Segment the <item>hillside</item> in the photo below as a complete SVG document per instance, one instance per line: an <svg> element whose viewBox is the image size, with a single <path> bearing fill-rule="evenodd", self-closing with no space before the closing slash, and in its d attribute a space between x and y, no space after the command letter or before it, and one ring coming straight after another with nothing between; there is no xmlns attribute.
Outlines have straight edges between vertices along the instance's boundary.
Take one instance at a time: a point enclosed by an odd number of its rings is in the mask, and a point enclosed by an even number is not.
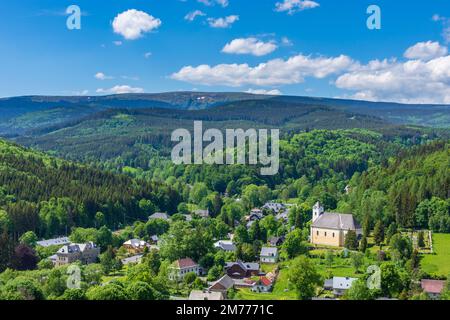
<svg viewBox="0 0 450 320"><path fill-rule="evenodd" d="M158 109L181 110L201 110L232 105L244 108L249 100L262 103L270 103L281 105L292 105L293 109L297 105L324 107L345 112L377 117L387 122L398 124L409 124L444 128L450 126L450 119L449 106L441 105L408 105L393 103L379 103L363 101L305 97L256 95L245 93L216 93L194 92L171 92L167 93L147 94L128 94L105 96L79 96L69 97L47 96L30 96L6 98L0 99L0 135L10 137L24 134L37 129L41 130L54 125L63 126L79 120L87 116L110 109Z"/></svg>

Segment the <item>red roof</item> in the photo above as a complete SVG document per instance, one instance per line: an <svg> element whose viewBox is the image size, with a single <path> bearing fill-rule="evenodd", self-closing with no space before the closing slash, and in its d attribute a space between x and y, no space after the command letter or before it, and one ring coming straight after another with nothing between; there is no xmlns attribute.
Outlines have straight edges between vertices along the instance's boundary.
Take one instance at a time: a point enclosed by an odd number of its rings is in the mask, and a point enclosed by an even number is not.
<svg viewBox="0 0 450 320"><path fill-rule="evenodd" d="M268 279L269 278L262 276L264 277L260 277L260 282L265 286L270 286L272 285L272 281Z"/></svg>
<svg viewBox="0 0 450 320"><path fill-rule="evenodd" d="M421 286L422 288L426 293L439 294L443 291L445 285L445 281L439 280L422 280L421 282Z"/></svg>
<svg viewBox="0 0 450 320"><path fill-rule="evenodd" d="M196 262L195 262L190 258L183 258L185 259L180 259L176 261L176 265L178 265L178 267L182 269L192 267L194 267L198 266Z"/></svg>

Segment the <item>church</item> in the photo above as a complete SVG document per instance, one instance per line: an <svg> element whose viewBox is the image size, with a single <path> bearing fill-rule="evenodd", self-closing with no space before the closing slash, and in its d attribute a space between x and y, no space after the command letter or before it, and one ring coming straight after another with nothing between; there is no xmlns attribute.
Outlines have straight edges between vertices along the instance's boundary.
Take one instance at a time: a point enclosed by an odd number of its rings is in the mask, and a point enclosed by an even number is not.
<svg viewBox="0 0 450 320"><path fill-rule="evenodd" d="M344 245L347 232L351 230L356 232L358 237L363 233L361 227L351 214L334 213L326 212L320 202L317 202L313 207L313 217L311 227L311 243L317 245L321 245L339 247L343 247Z"/></svg>

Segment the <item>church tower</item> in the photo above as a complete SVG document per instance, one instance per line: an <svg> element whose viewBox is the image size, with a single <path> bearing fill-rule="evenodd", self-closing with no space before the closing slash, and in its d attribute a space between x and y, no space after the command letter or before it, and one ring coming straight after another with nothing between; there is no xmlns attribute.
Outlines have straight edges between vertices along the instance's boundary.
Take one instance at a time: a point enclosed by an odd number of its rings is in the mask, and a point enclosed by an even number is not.
<svg viewBox="0 0 450 320"><path fill-rule="evenodd" d="M319 201L313 206L313 217L312 222L314 222L324 213L324 209L322 205L321 205Z"/></svg>

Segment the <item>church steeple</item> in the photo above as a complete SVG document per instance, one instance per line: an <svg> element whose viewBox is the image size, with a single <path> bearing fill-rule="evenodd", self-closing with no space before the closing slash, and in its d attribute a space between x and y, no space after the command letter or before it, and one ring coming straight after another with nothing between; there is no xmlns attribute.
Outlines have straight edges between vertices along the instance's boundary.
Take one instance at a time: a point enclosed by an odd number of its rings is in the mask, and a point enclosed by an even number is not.
<svg viewBox="0 0 450 320"><path fill-rule="evenodd" d="M320 202L318 201L313 207L313 217L312 222L314 222L324 213L324 209Z"/></svg>

